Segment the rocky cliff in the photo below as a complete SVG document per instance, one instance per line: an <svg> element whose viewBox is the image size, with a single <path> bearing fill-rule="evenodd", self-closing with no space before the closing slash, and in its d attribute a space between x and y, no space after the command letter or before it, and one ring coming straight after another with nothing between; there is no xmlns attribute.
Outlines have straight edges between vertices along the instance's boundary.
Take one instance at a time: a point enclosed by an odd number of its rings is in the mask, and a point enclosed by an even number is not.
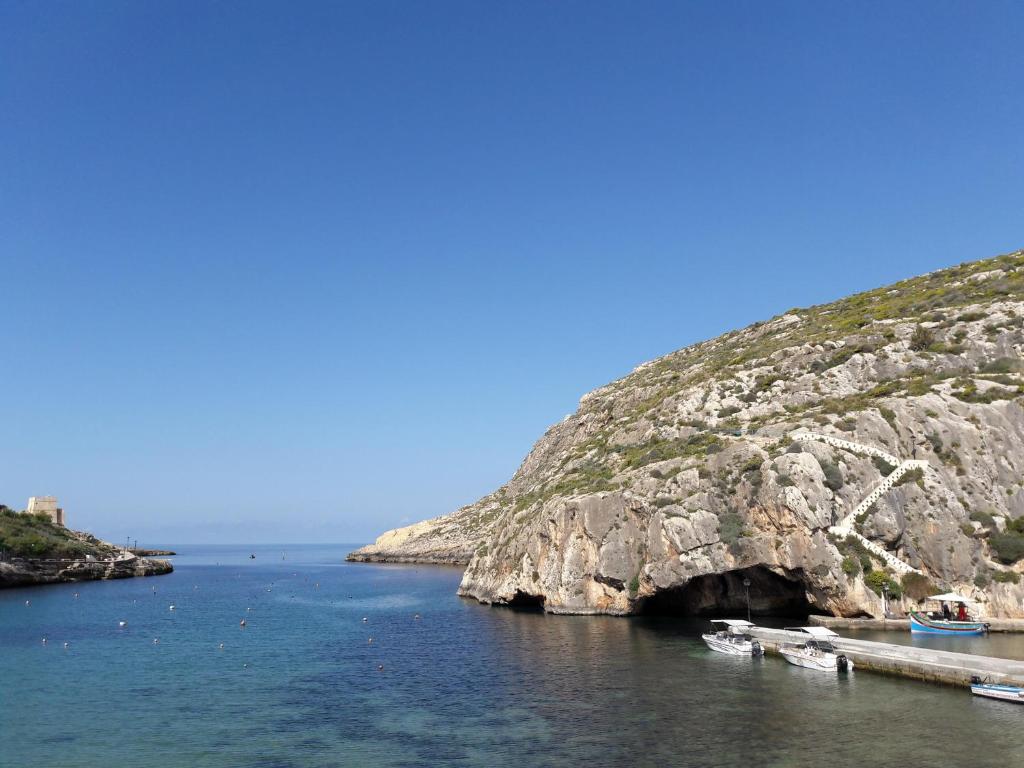
<svg viewBox="0 0 1024 768"><path fill-rule="evenodd" d="M174 571L170 561L147 559L125 551L84 532L74 531L53 523L46 515L20 513L0 503L0 588L75 581L123 578L164 574Z"/></svg>
<svg viewBox="0 0 1024 768"><path fill-rule="evenodd" d="M582 398L577 412L545 432L508 484L455 513L384 534L376 543L350 555L354 559L468 563L459 593L487 602L536 604L551 612L624 614L660 608L698 613L734 610L744 606L748 590L754 611L810 610L849 616L882 614L882 588L902 598L904 609L936 586L971 592L991 616L1024 616L1024 366L1024 251L939 271L825 305L791 310L771 320L671 353Z"/></svg>
<svg viewBox="0 0 1024 768"><path fill-rule="evenodd" d="M84 560L68 561L28 560L0 561L0 588L56 583L141 577L167 574L173 571L173 567L169 561L130 556L122 559L89 561Z"/></svg>

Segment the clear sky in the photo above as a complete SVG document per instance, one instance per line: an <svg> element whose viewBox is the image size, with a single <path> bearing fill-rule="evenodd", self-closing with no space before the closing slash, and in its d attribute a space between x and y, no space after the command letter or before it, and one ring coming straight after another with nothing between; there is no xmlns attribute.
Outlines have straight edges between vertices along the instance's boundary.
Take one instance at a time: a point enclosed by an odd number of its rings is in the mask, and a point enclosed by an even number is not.
<svg viewBox="0 0 1024 768"><path fill-rule="evenodd" d="M478 498L508 478L545 428L575 409L579 397L655 356L786 310L1024 245L1024 6L1018 3L620 2L51 2L0 0L0 501L22 508L29 495L57 494L74 526L141 543L363 541L401 523L441 514Z"/></svg>

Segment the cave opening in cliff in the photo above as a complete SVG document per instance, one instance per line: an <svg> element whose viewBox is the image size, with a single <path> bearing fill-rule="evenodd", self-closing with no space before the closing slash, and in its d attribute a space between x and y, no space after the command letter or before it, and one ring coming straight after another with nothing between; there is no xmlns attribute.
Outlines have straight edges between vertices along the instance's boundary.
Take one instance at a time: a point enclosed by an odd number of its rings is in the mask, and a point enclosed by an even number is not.
<svg viewBox="0 0 1024 768"><path fill-rule="evenodd" d="M507 602L507 607L517 610L531 612L543 612L545 597L542 595L537 595L529 594L521 590L517 590L512 599Z"/></svg>
<svg viewBox="0 0 1024 768"><path fill-rule="evenodd" d="M695 577L684 585L662 590L645 599L640 608L642 613L705 616L745 616L747 610L746 591L743 583L746 578L750 580L749 593L751 614L760 615L787 616L804 616L816 612L808 601L801 571L795 571L785 577L761 566Z"/></svg>

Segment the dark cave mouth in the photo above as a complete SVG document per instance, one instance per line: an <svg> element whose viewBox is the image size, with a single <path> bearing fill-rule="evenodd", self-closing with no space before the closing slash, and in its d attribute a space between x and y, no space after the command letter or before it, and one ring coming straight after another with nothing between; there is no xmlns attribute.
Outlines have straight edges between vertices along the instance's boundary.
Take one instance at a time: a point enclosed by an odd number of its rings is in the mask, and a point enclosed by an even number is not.
<svg viewBox="0 0 1024 768"><path fill-rule="evenodd" d="M530 594L518 589L511 599L503 605L514 610L528 612L544 612L545 596Z"/></svg>
<svg viewBox="0 0 1024 768"><path fill-rule="evenodd" d="M754 567L695 577L684 585L662 590L642 600L638 613L702 616L724 616L728 614L743 618L747 611L747 592L743 582L749 580L750 611L752 615L761 615L802 617L817 612L808 600L802 572L798 570L783 576L763 566Z"/></svg>

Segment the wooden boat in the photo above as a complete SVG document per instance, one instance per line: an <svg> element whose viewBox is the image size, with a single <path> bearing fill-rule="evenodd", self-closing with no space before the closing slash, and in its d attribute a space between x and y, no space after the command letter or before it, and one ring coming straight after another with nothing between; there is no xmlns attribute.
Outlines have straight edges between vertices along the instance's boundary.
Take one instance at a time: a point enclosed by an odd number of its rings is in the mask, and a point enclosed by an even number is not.
<svg viewBox="0 0 1024 768"><path fill-rule="evenodd" d="M746 629L754 625L750 622L742 620L711 620L712 632L700 635L711 650L731 655L744 656L761 656L765 653L759 642L746 632Z"/></svg>
<svg viewBox="0 0 1024 768"><path fill-rule="evenodd" d="M980 621L964 621L966 622L931 618L928 614L912 611L909 614L911 633L926 633L950 635L984 635L988 630L988 625Z"/></svg>
<svg viewBox="0 0 1024 768"><path fill-rule="evenodd" d="M948 619L938 612L927 613L919 611L910 611L909 616L911 633L923 633L949 635L984 635L988 630L988 624L978 619L970 617L965 621ZM954 593L939 594L926 599L940 604L949 603L961 603L965 605L971 602L970 598Z"/></svg>
<svg viewBox="0 0 1024 768"><path fill-rule="evenodd" d="M837 672L853 670L853 663L832 644L832 639L839 636L825 627L786 627L788 631L804 632L811 638L802 643L782 643L779 647L779 653L791 664L820 671Z"/></svg>
<svg viewBox="0 0 1024 768"><path fill-rule="evenodd" d="M1020 704L1024 704L1024 687L1015 686L982 682L980 678L976 676L972 676L971 681L971 692L975 695Z"/></svg>

